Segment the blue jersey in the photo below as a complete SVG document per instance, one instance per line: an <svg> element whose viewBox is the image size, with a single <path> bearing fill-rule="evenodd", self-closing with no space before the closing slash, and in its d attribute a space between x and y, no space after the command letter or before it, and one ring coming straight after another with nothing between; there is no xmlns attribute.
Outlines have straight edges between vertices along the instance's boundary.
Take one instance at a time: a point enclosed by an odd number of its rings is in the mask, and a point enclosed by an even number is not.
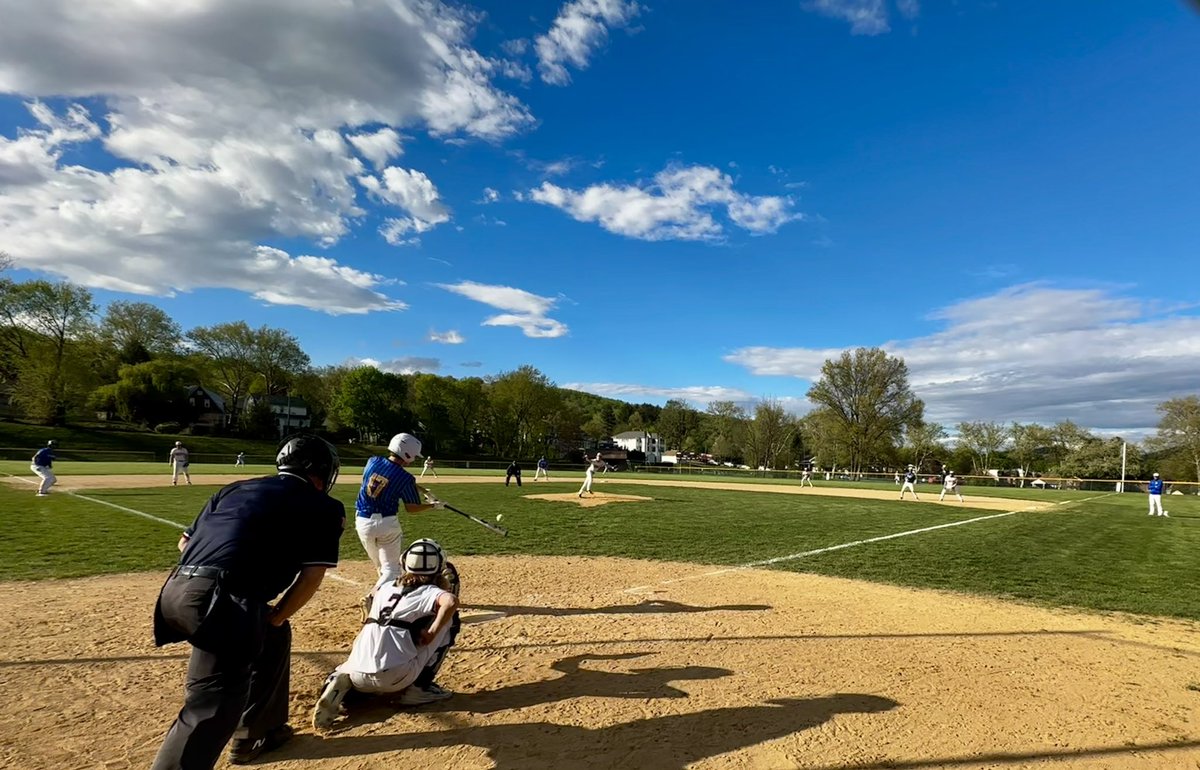
<svg viewBox="0 0 1200 770"><path fill-rule="evenodd" d="M1148 493L1154 495L1161 495L1163 490L1163 481L1160 479L1152 479L1148 485Z"/></svg>
<svg viewBox="0 0 1200 770"><path fill-rule="evenodd" d="M55 458L52 451L49 447L43 447L37 451L33 459L32 464L41 467L52 467L52 463Z"/></svg>
<svg viewBox="0 0 1200 770"><path fill-rule="evenodd" d="M364 470L362 486L356 502L357 516L368 517L377 513L387 517L396 515L402 503L419 504L420 500L415 478L401 465L381 456L376 456L369 460Z"/></svg>
<svg viewBox="0 0 1200 770"><path fill-rule="evenodd" d="M540 458L536 466L541 469L545 469L548 467L548 463L544 458Z"/></svg>

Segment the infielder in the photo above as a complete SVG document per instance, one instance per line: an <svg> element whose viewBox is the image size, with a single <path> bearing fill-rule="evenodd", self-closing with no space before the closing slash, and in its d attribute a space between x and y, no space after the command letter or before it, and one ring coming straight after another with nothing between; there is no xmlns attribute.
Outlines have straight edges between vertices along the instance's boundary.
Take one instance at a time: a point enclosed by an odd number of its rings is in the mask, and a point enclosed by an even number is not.
<svg viewBox="0 0 1200 770"><path fill-rule="evenodd" d="M329 675L314 709L312 720L315 729L326 730L333 726L346 695L353 691L370 694L400 694L400 705L420 705L451 698L452 692L433 682L457 634L458 582L457 573L435 541L422 539L416 541L404 552L404 576L377 590L362 628L354 641L349 657Z"/></svg>
<svg viewBox="0 0 1200 770"><path fill-rule="evenodd" d="M52 464L55 457L53 450L56 446L55 440L49 440L46 446L39 449L31 459L31 469L41 480L36 496L47 496L52 486L58 481L52 469Z"/></svg>
<svg viewBox="0 0 1200 770"><path fill-rule="evenodd" d="M389 456L372 456L364 469L362 485L356 501L356 531L367 554L380 576L380 583L397 580L402 572L400 563L403 547L403 532L398 517L399 508L402 503L407 513L415 513L443 506L439 503L423 504L416 480L405 468L421 456L422 443L416 437L406 433L394 435L388 446Z"/></svg>
<svg viewBox="0 0 1200 770"><path fill-rule="evenodd" d="M959 490L957 478L952 470L948 470L945 475L943 481L943 487L939 496L939 501L942 501L948 492L955 494L960 502L965 502L965 501Z"/></svg>
<svg viewBox="0 0 1200 770"><path fill-rule="evenodd" d="M901 501L904 499L905 491L911 491L915 500L920 500L915 489L915 484L917 480L917 475L913 466L909 465L903 478L903 482L900 497Z"/></svg>
<svg viewBox="0 0 1200 770"><path fill-rule="evenodd" d="M606 465L599 452L598 452L595 458L588 463L585 473L585 479L578 494L579 499L583 497L585 492L592 496L592 487L595 472L605 467Z"/></svg>
<svg viewBox="0 0 1200 770"><path fill-rule="evenodd" d="M235 467L245 467L245 453L240 451L235 460Z"/></svg>
<svg viewBox="0 0 1200 770"><path fill-rule="evenodd" d="M191 485L189 466L189 453L181 441L177 441L169 454L169 463L173 468L172 485L176 486L180 473L184 475L187 484Z"/></svg>
<svg viewBox="0 0 1200 770"><path fill-rule="evenodd" d="M432 473L434 478L439 478L434 467L434 461L432 457L426 457L423 466L422 472L419 478L423 478L427 472Z"/></svg>
<svg viewBox="0 0 1200 770"><path fill-rule="evenodd" d="M1168 513L1162 508L1162 496L1164 483L1161 479L1159 473L1152 473L1152 479L1147 486L1149 501L1149 515L1168 517Z"/></svg>
<svg viewBox="0 0 1200 770"><path fill-rule="evenodd" d="M810 487L814 486L811 479L812 465L810 462L805 462L802 466L802 473L800 481L800 486L803 487L806 483Z"/></svg>
<svg viewBox="0 0 1200 770"><path fill-rule="evenodd" d="M548 463L544 456L537 461L534 481L544 477L547 481L549 480L548 473Z"/></svg>

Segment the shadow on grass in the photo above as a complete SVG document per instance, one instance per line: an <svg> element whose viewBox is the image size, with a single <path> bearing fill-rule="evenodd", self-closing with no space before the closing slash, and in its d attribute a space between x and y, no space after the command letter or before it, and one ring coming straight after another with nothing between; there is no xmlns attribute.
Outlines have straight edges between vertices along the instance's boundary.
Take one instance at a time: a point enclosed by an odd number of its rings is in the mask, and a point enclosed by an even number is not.
<svg viewBox="0 0 1200 770"><path fill-rule="evenodd" d="M736 605L694 606L671 601L655 600L647 600L634 604L609 606L590 608L568 608L498 605L468 604L469 609L504 613L509 616L518 615L541 616L563 616L609 614L694 613L721 611L760 611L772 609L770 605L749 604Z"/></svg>
<svg viewBox="0 0 1200 770"><path fill-rule="evenodd" d="M498 770L541 768L645 767L660 770L682 769L701 760L819 726L838 714L887 712L901 704L877 695L840 693L821 697L772 699L763 705L712 709L693 713L668 715L596 728L542 722L472 726L395 735L335 736L324 738L300 734L270 759L354 757L411 749L469 745L483 748Z"/></svg>

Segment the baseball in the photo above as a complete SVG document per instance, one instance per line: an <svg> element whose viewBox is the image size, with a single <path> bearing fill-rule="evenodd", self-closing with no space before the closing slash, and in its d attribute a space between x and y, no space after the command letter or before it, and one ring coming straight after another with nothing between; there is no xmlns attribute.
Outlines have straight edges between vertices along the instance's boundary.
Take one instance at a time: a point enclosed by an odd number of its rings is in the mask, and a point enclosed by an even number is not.
<svg viewBox="0 0 1200 770"><path fill-rule="evenodd" d="M503 517L503 515L501 514L497 514L496 519L497 522L501 521Z"/></svg>

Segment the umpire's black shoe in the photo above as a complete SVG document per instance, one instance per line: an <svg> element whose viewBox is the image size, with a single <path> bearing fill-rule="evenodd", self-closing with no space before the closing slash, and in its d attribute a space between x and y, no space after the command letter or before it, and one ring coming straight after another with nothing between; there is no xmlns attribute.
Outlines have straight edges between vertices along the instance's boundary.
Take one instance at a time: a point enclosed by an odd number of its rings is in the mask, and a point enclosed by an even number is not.
<svg viewBox="0 0 1200 770"><path fill-rule="evenodd" d="M235 739L232 743L229 759L231 764L239 765L248 764L255 760L262 754L280 747L293 737L294 731L291 726L286 724L268 732L266 736L256 739Z"/></svg>

